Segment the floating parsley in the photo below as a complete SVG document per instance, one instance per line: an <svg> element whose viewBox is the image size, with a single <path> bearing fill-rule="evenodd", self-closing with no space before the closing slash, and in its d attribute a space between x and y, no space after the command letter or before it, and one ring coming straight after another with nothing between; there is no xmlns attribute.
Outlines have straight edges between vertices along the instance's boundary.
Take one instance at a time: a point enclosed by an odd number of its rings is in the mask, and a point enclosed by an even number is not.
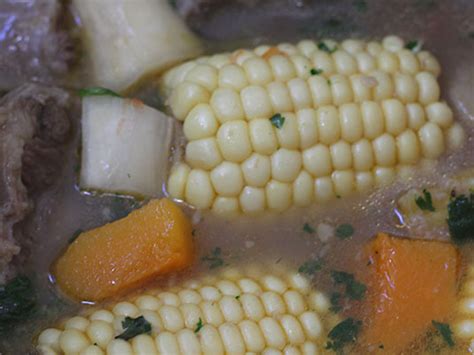
<svg viewBox="0 0 474 355"><path fill-rule="evenodd" d="M78 95L82 97L91 96L107 96L122 97L119 94L109 89L101 87L88 87L90 88L85 88L81 89L78 91Z"/></svg>
<svg viewBox="0 0 474 355"><path fill-rule="evenodd" d="M0 331L11 329L12 325L17 322L28 319L35 310L37 299L31 282L29 278L25 276L17 276L17 277L8 282L6 285L0 286Z"/></svg>
<svg viewBox="0 0 474 355"><path fill-rule="evenodd" d="M438 322L434 320L432 320L432 324L440 334L449 347L453 347L455 344L451 334L453 334L449 324L445 323Z"/></svg>
<svg viewBox="0 0 474 355"><path fill-rule="evenodd" d="M435 211L435 209L433 205L431 193L427 190L423 188L423 196L419 196L415 198L415 201L417 205L421 210L428 211Z"/></svg>
<svg viewBox="0 0 474 355"><path fill-rule="evenodd" d="M303 227L303 231L309 234L313 234L315 231L315 230L310 224L306 223L305 223Z"/></svg>
<svg viewBox="0 0 474 355"><path fill-rule="evenodd" d="M366 0L354 0L353 3L354 7L360 12L366 12L368 7L367 4Z"/></svg>
<svg viewBox="0 0 474 355"><path fill-rule="evenodd" d="M318 49L324 51L328 53L332 53L336 51L337 50L337 46L336 46L333 48L332 49L328 47L328 45L324 42L319 42L318 45Z"/></svg>
<svg viewBox="0 0 474 355"><path fill-rule="evenodd" d="M136 318L132 318L127 316L122 322L122 327L124 330L124 332L114 338L119 339L128 340L138 335L142 334L146 334L150 333L152 328L150 323L142 316Z"/></svg>
<svg viewBox="0 0 474 355"><path fill-rule="evenodd" d="M237 300L241 299L240 298L240 295L236 295L235 298Z"/></svg>
<svg viewBox="0 0 474 355"><path fill-rule="evenodd" d="M335 284L340 284L345 286L346 295L350 298L354 300L362 300L365 294L367 287L362 283L361 283L355 279L354 275L346 272L340 271L332 271L331 276Z"/></svg>
<svg viewBox="0 0 474 355"><path fill-rule="evenodd" d="M331 349L337 352L341 352L345 346L356 341L358 334L359 334L362 323L360 320L356 320L352 318L348 318L343 321L339 323L329 332L328 337L330 340L326 345L326 349Z"/></svg>
<svg viewBox="0 0 474 355"><path fill-rule="evenodd" d="M220 267L224 265L224 261L222 257L222 252L221 248L217 247L211 252L211 254L210 255L202 257L201 260L205 262L208 262L209 269L214 269L218 267Z"/></svg>
<svg viewBox="0 0 474 355"><path fill-rule="evenodd" d="M272 125L279 129L282 128L283 125L285 121L285 117L280 114L281 113L277 113L271 117L270 120Z"/></svg>
<svg viewBox="0 0 474 355"><path fill-rule="evenodd" d="M330 297L330 301L331 305L329 309L331 311L334 313L337 313L341 311L342 309L341 303L342 299L342 294L338 292L333 292Z"/></svg>
<svg viewBox="0 0 474 355"><path fill-rule="evenodd" d="M419 51L421 48L421 42L420 42L417 40L411 40L413 41L409 41L405 46L406 49L413 51Z"/></svg>
<svg viewBox="0 0 474 355"><path fill-rule="evenodd" d="M337 237L340 239L346 239L350 237L354 234L354 229L352 225L350 224L344 223L346 224L342 224L337 227L335 232Z"/></svg>
<svg viewBox="0 0 474 355"><path fill-rule="evenodd" d="M309 260L304 263L298 268L298 272L302 274L306 274L306 275L310 276L314 275L317 271L321 270L322 266L322 265L321 261L317 259L312 259L314 260Z"/></svg>
<svg viewBox="0 0 474 355"><path fill-rule="evenodd" d="M319 69L313 68L310 70L310 74L314 76L317 75L319 75L323 73L323 70L318 68Z"/></svg>
<svg viewBox="0 0 474 355"><path fill-rule="evenodd" d="M458 242L463 242L471 240L474 240L474 194L472 191L469 197L461 195L451 200L448 205L448 217L447 221L451 237Z"/></svg>
<svg viewBox="0 0 474 355"><path fill-rule="evenodd" d="M203 327L204 326L203 323L202 319L200 317L199 319L194 330L194 333L198 333Z"/></svg>

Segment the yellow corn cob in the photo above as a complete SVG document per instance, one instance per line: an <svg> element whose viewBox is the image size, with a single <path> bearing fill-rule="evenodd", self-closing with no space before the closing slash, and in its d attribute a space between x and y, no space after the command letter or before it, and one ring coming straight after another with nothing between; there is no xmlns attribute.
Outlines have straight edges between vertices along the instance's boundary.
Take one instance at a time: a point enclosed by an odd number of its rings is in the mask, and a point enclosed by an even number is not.
<svg viewBox="0 0 474 355"><path fill-rule="evenodd" d="M268 209L282 211L293 205L305 206L315 201L323 201L391 182L399 171L409 170L422 159L436 160L449 147L458 148L464 140L463 128L453 121L453 114L447 103L439 101L440 91L437 79L441 69L437 60L427 51L416 53L404 48L404 42L398 37L388 36L381 43L347 40L339 44L333 41L316 42L305 40L293 45L284 43L274 47L264 46L201 58L178 66L165 74L162 81L162 89L173 114L179 120L184 121L183 128L187 142L184 160L171 170L167 190L172 197L183 200L200 209L211 209L221 214L257 213Z"/></svg>
<svg viewBox="0 0 474 355"><path fill-rule="evenodd" d="M97 309L87 315L70 318L59 327L46 329L39 335L37 349L43 354L148 354L243 354L247 352L259 353L316 354L324 345L326 329L323 315L329 310L329 301L321 292L313 290L308 279L300 274L272 268L272 273L265 273L262 268L249 266L245 270L227 269L220 274L186 282L184 285L166 290L153 290L133 298L102 309ZM136 336L128 341L114 338L124 331L122 322L126 316L134 318L142 316L153 326L150 333Z"/></svg>
<svg viewBox="0 0 474 355"><path fill-rule="evenodd" d="M460 292L460 298L457 305L456 315L456 319L453 324L452 330L455 337L470 343L471 350L470 352L474 351L474 264L471 264L468 268L467 275Z"/></svg>

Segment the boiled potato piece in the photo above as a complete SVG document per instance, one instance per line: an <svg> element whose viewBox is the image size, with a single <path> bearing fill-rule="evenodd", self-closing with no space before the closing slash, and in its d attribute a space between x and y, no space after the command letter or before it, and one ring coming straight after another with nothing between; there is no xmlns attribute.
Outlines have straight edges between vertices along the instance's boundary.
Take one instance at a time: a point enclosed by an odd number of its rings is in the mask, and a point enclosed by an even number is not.
<svg viewBox="0 0 474 355"><path fill-rule="evenodd" d="M178 62L198 55L201 51L201 45L197 38L188 30L180 18L175 14L167 1L163 0L74 0L74 5L83 27L86 52L90 53L91 69L91 84L105 87L118 91L123 91L145 75L150 73L159 72Z"/></svg>
<svg viewBox="0 0 474 355"><path fill-rule="evenodd" d="M82 159L80 185L82 189L134 194L144 196L156 196L161 194L163 184L167 175L167 162L173 128L173 122L171 118L135 99L125 99L109 96L90 96L84 98L82 104Z"/></svg>

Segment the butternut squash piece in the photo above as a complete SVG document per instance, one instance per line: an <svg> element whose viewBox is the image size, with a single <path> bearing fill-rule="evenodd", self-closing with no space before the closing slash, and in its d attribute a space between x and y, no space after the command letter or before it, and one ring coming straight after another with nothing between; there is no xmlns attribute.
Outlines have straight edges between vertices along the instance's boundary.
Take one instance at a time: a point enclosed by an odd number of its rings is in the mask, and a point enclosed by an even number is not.
<svg viewBox="0 0 474 355"><path fill-rule="evenodd" d="M178 206L167 199L153 200L143 207L130 213L127 217L83 233L73 242L55 264L53 270L58 285L68 295L79 300L96 301L120 294L133 288L141 286L148 281L168 273L180 270L190 265L193 259L192 227L190 222Z"/></svg>
<svg viewBox="0 0 474 355"><path fill-rule="evenodd" d="M445 321L452 311L455 302L457 278L458 274L459 256L455 247L448 243L433 241L416 240L399 238L380 233L368 246L370 265L373 271L368 282L368 294L366 300L364 330L361 336L361 343L365 346L372 346L377 349L383 345L384 353L398 353L407 347L418 337L425 333L431 325L432 321Z"/></svg>

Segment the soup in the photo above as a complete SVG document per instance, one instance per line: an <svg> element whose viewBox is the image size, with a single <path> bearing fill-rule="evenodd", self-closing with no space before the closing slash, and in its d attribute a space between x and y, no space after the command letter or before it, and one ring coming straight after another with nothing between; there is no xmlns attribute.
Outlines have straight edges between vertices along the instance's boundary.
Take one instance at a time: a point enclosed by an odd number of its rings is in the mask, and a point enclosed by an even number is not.
<svg viewBox="0 0 474 355"><path fill-rule="evenodd" d="M141 46L106 49L110 57L97 56L115 21L100 27L100 13L112 6L73 2L72 14L81 21L70 25L72 33L82 26L82 42L87 54L76 70L71 70L64 86L83 89L80 108L76 101L71 115L83 120L74 127L75 135L63 149L65 163L56 184L35 196L35 211L22 222L24 233L36 236L36 242L19 270L33 280L34 290L26 302L25 319L17 321L6 312L2 350L6 353L472 353L472 64L473 45L469 20L474 10L467 2L459 1L448 4L434 1L376 4L368 1L310 4L273 1L248 5L238 2L214 7L209 12L188 12L187 23L206 40L203 45L178 19L165 24L178 33L185 33L181 48L170 46L168 53L177 53L174 62L159 52L132 56ZM250 91L240 113L232 109L226 94L221 107L212 98L218 87L240 91L264 87L274 92L266 108L258 90ZM155 253L157 262L143 263L149 235L180 241L166 264L166 241ZM445 150L434 143L432 129L423 136L410 113L420 107L442 133ZM179 78L186 78L183 68L203 66L189 77L211 94L203 100L190 89L179 97ZM370 129L376 129L375 119L360 130L353 123L364 109L383 112L384 128L367 139ZM229 122L245 122L225 136L237 131L249 136L249 149L238 146L243 140L238 132L227 148L219 142L218 129ZM400 143L387 137L399 137L406 130L416 130L415 145L420 146L416 164L399 164L403 152L411 157L411 137ZM188 112L209 102L217 121L215 129L210 126L206 110L195 116L203 119L193 125ZM192 151L190 142L216 140L222 155L214 164L208 146ZM139 10L128 8L125 1L111 11L126 12L128 24L146 23ZM364 145L353 146L365 138L376 155L370 168L357 168L356 160L364 164ZM256 144L260 133L269 127L275 135L275 148ZM416 59L422 68L409 74L410 66L402 67L400 51ZM154 199L166 197L175 201L158 216L157 209L150 212ZM295 182L304 170L312 183L296 197ZM364 72L364 57L375 57L379 73ZM331 124L347 115L350 124L334 136ZM105 159L105 165L128 169L118 177L93 160ZM418 73L429 75L440 86L440 98ZM272 178L260 178L255 166L269 163ZM225 167L211 183L211 198L203 181L211 181L211 171L225 163ZM383 90L384 78L399 75L398 86ZM158 227L163 219L181 230L167 234ZM141 179L140 171L163 169L167 173ZM402 106L406 124L399 129L400 118L387 119ZM288 130L299 122L309 122L295 137ZM121 261L135 260L120 277L113 273L122 267ZM127 140L119 140L120 126L131 127ZM319 173L325 162L318 157L329 155L330 171ZM134 227L140 224L141 242L134 243ZM360 90L350 79L360 74L363 78ZM130 57L130 62L111 61L112 55ZM313 62L304 54L316 52L321 57ZM395 163L385 148L395 146ZM146 1L143 5L152 15L155 8ZM281 147L291 154L274 157ZM181 245L193 245L193 257ZM2 290L7 301L14 288ZM107 90L88 86L99 81ZM328 146L311 155L313 146ZM244 164L253 155L266 157ZM420 91L410 95L411 83ZM251 133L255 120L263 123ZM178 1L178 10L190 8ZM241 192L249 186L247 201ZM120 68L114 75L107 66ZM325 122L321 108L327 108ZM138 153L143 159L134 165ZM34 298L34 312L28 310Z"/></svg>

